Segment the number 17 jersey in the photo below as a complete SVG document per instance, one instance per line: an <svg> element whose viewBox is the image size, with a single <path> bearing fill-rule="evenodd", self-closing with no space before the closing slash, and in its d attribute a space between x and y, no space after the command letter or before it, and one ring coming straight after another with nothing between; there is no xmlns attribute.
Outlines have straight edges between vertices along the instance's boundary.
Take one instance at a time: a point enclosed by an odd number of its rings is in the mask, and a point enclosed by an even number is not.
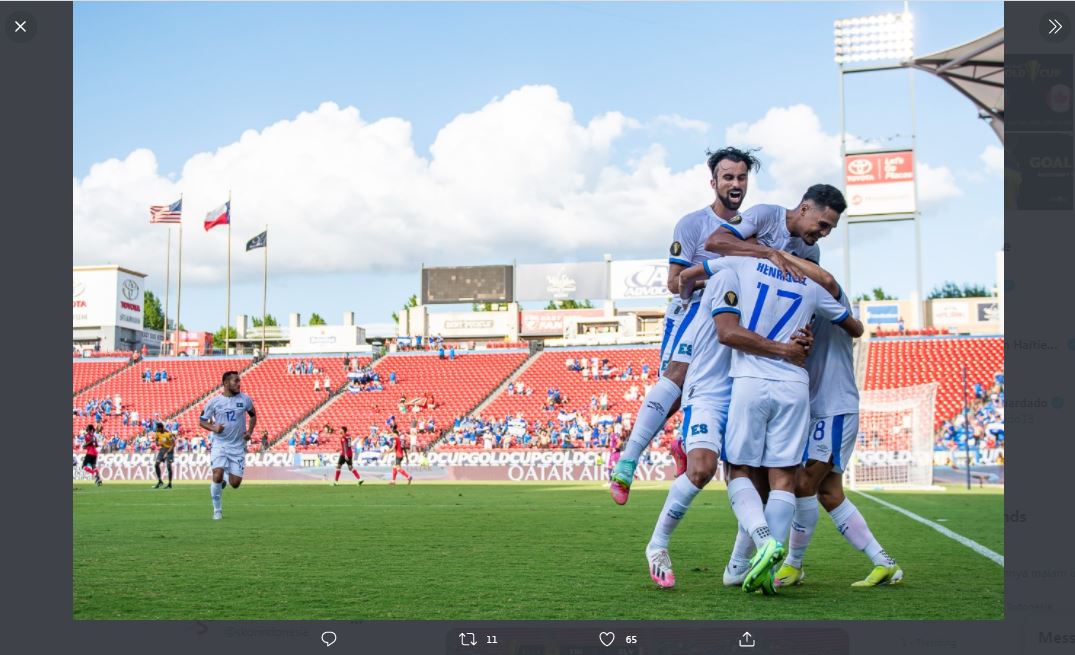
<svg viewBox="0 0 1075 655"><path fill-rule="evenodd" d="M767 260L749 257L724 257L705 262L706 271L711 274L719 270L732 270L738 277L740 324L768 339L787 344L796 332L809 323L815 313L824 320L840 324L850 313L827 291L808 278L797 279L787 276ZM782 359L750 354L734 350L730 373L732 378L743 377L809 383L809 376L805 369Z"/></svg>

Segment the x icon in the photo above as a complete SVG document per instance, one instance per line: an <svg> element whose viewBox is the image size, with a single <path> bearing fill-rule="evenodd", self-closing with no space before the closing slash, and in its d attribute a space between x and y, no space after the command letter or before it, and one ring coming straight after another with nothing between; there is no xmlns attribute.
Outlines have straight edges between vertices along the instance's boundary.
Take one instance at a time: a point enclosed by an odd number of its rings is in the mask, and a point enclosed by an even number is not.
<svg viewBox="0 0 1075 655"><path fill-rule="evenodd" d="M19 21L15 21L15 33L19 33L20 31L24 33L28 33L26 27L27 21Z"/></svg>

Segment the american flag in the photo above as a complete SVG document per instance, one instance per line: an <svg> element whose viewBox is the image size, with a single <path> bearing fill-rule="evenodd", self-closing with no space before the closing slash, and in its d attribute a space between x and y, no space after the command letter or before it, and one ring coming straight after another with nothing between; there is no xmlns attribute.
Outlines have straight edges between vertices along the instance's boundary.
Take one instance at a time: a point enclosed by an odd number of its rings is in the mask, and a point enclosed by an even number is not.
<svg viewBox="0 0 1075 655"><path fill-rule="evenodd" d="M161 223L181 223L182 202L182 198L170 205L150 206L150 224Z"/></svg>

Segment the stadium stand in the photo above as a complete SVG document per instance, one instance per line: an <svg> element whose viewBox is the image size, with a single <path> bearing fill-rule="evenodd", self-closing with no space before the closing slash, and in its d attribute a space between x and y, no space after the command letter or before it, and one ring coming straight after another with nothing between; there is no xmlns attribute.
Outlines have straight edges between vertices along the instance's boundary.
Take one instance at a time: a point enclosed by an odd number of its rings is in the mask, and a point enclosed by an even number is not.
<svg viewBox="0 0 1075 655"><path fill-rule="evenodd" d="M261 446L260 440L262 433L266 432L270 444L282 435L286 430L321 404L329 400L332 395L324 390L324 380L329 379L334 394L346 380L346 372L340 356L325 357L269 357L242 375L242 390L254 399L258 420L254 436L249 446L249 451L258 451ZM183 412L178 418L180 425L180 434L188 437L202 432L198 426L199 415L205 403L198 402ZM299 361L311 364L318 373L287 372L290 364L293 368ZM370 363L370 357L356 358L360 367ZM318 381L319 391L314 390L314 381Z"/></svg>
<svg viewBox="0 0 1075 655"><path fill-rule="evenodd" d="M544 424L551 420L556 421L561 408L588 418L593 413L621 415L629 419L636 416L645 394L646 385L655 383L658 377L659 350L651 346L628 347L585 349L545 349L522 374L511 380L513 387L520 384L533 391L528 395L513 393L506 389L480 412L481 416L498 422L521 415L531 427L537 422ZM554 388L559 391L564 402L547 410L548 391ZM482 446L445 444L438 447L439 450L470 449ZM607 410L593 404L594 396L608 395ZM668 421L666 433L657 447L667 447L672 421ZM635 387L638 396L631 400L624 399L631 387ZM580 369L585 361L585 372L568 368L568 360L579 362L573 369ZM648 365L648 375L642 380L644 365ZM594 380L595 360L598 379ZM513 447L529 447L513 443Z"/></svg>
<svg viewBox="0 0 1075 655"><path fill-rule="evenodd" d="M88 359L86 360L74 360L72 368L73 374L73 394L78 394L117 372L129 363L129 359Z"/></svg>
<svg viewBox="0 0 1075 655"><path fill-rule="evenodd" d="M251 358L203 358L179 357L144 359L105 382L77 395L73 402L73 428L76 433L94 419L96 411L80 415L91 401L109 401L113 403L116 396L121 398L119 409L137 411L139 420L170 417L220 385L222 373L229 370L242 370L252 362ZM101 416L103 433L108 436L115 434L124 439L140 433L143 429L134 423L124 426L122 417L113 406L113 414ZM156 372L167 371L167 381L145 381L145 373L148 369L151 378Z"/></svg>
<svg viewBox="0 0 1075 655"><path fill-rule="evenodd" d="M441 358L435 353L420 352L390 354L378 360L373 368L384 384L384 391L343 392L322 410L303 423L301 428L308 431L320 430L326 424L334 429L346 424L353 436L360 438L369 437L371 425L383 432L389 416L394 416L401 434L408 435L412 422L434 420L438 428L448 425L454 417L471 411L528 358L528 353L516 351L491 353L459 351L455 360ZM296 451L331 452L337 449L338 441L322 437L317 445L296 446ZM435 433L420 434L416 448L424 450L438 437ZM413 411L414 400L432 398L435 406ZM277 451L289 449L289 437L280 440L272 449ZM406 413L400 411L400 397L406 397L408 405ZM396 382L390 382L393 372Z"/></svg>
<svg viewBox="0 0 1075 655"><path fill-rule="evenodd" d="M994 374L1004 369L1003 337L941 337L933 338L896 338L871 340L864 383L865 390L897 388L936 381L940 384L936 398L935 430L946 418L956 416L962 407L964 395L962 375L963 368L966 364L968 387L972 390L976 383L988 388L994 385Z"/></svg>

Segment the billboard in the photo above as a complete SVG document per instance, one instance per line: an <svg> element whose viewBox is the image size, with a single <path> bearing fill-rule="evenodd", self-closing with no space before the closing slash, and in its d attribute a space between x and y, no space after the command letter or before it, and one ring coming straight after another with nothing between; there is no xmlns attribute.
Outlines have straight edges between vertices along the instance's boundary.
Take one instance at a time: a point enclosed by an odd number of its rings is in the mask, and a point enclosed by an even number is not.
<svg viewBox="0 0 1075 655"><path fill-rule="evenodd" d="M597 318L603 316L603 309L580 309L578 310L529 310L521 312L520 336L541 336L552 335L559 336L563 335L565 319L569 317Z"/></svg>
<svg viewBox="0 0 1075 655"><path fill-rule="evenodd" d="M967 302L958 299L954 300L932 300L932 322L933 326L942 327L964 325L971 322L970 313L970 308Z"/></svg>
<svg viewBox="0 0 1075 655"><path fill-rule="evenodd" d="M444 304L478 302L512 302L514 298L512 284L513 266L505 265L490 265L486 266L440 267L422 269L421 291L422 304Z"/></svg>
<svg viewBox="0 0 1075 655"><path fill-rule="evenodd" d="M848 217L887 215L908 215L916 212L914 180L915 169L913 150L854 154L845 155L844 166Z"/></svg>
<svg viewBox="0 0 1075 655"><path fill-rule="evenodd" d="M865 304L864 308L865 312L864 322L869 325L897 325L900 319L900 308L898 304Z"/></svg>
<svg viewBox="0 0 1075 655"><path fill-rule="evenodd" d="M671 295L667 288L668 265L667 261L659 259L637 260L613 261L610 267L610 279L611 299L616 300L644 299L649 298L666 298Z"/></svg>
<svg viewBox="0 0 1075 655"><path fill-rule="evenodd" d="M517 266L515 300L537 300L535 301L602 299L608 296L608 265L602 262L522 265Z"/></svg>
<svg viewBox="0 0 1075 655"><path fill-rule="evenodd" d="M73 269L73 328L117 326L139 331L143 328L144 300L144 275L116 266L101 266L97 267L77 267Z"/></svg>
<svg viewBox="0 0 1075 655"><path fill-rule="evenodd" d="M502 311L498 312L456 312L428 313L428 322L429 334L452 338L475 337L479 338L507 336L516 333L518 313L513 311Z"/></svg>

